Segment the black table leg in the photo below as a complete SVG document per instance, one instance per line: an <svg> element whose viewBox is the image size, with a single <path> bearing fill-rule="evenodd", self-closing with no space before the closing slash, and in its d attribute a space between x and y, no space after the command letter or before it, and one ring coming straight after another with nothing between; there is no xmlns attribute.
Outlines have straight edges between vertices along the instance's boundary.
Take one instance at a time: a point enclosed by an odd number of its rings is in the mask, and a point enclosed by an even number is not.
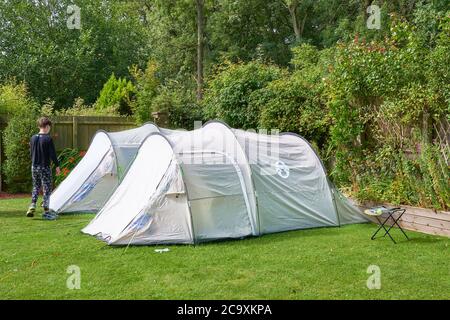
<svg viewBox="0 0 450 320"><path fill-rule="evenodd" d="M398 225L397 226L408 240L409 240L409 238L406 234L403 229L398 223L398 222L402 216L405 212L406 211L405 209L401 209L401 210L396 210L392 212L392 213L388 216L391 217L394 223L390 226L386 232L387 233L389 234L389 232L392 228L394 225ZM396 212L400 212L401 211L401 212L397 218L396 220L393 216L393 214Z"/></svg>
<svg viewBox="0 0 450 320"><path fill-rule="evenodd" d="M387 222L390 217L390 214L387 219L384 220L384 222L381 222L379 218L377 216L376 218L379 223L380 223L380 227L377 230L372 236L371 239L374 240L375 238L375 237L380 230L383 229L385 230L385 234L384 237L387 234L394 243L396 243L392 236L390 235L388 231L385 227L385 223Z"/></svg>

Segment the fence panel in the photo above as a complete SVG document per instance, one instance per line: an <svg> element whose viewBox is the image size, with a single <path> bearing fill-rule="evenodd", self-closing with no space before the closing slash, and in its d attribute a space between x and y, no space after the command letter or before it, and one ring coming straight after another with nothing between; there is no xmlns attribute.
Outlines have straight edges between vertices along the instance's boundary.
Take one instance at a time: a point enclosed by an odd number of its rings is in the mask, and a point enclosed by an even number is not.
<svg viewBox="0 0 450 320"><path fill-rule="evenodd" d="M120 131L133 128L136 126L133 119L124 117L112 116L55 116L51 118L53 125L51 134L58 152L66 148L76 148L80 150L87 150L92 139L96 132L100 129L111 132ZM0 116L0 129L1 135L6 127L9 119L5 116ZM4 157L4 152L3 139L0 139L0 163L3 163ZM3 173L1 173L0 182L0 191L2 191Z"/></svg>
<svg viewBox="0 0 450 320"><path fill-rule="evenodd" d="M56 150L61 150L65 148L76 148L82 150L86 150L96 132L100 129L111 132L119 131L133 128L136 125L132 119L123 117L81 116L60 116L58 117L53 117L52 120L54 124L52 134L55 144Z"/></svg>

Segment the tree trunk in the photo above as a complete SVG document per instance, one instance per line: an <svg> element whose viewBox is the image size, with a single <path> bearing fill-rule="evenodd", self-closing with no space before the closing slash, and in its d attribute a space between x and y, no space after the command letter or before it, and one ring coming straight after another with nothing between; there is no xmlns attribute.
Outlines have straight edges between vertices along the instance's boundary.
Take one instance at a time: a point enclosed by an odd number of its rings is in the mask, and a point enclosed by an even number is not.
<svg viewBox="0 0 450 320"><path fill-rule="evenodd" d="M203 97L203 85L204 81L203 76L203 71L204 49L204 0L196 0L197 16L197 100L200 101Z"/></svg>
<svg viewBox="0 0 450 320"><path fill-rule="evenodd" d="M307 13L306 12L302 21L300 32L300 37L304 36L303 35L305 25L307 17Z"/></svg>
<svg viewBox="0 0 450 320"><path fill-rule="evenodd" d="M298 2L294 0L289 4L288 8L291 18L294 31L296 40L298 41L301 39L302 33L301 27L297 15L298 6Z"/></svg>

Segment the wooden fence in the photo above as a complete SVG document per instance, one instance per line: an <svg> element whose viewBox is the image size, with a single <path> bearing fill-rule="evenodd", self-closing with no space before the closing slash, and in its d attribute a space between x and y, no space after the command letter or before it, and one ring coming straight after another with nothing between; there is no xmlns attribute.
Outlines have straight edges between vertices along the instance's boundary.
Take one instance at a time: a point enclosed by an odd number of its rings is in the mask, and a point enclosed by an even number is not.
<svg viewBox="0 0 450 320"><path fill-rule="evenodd" d="M75 148L81 150L87 150L92 138L95 134L100 129L112 132L130 129L136 126L133 120L122 117L115 117L71 116L61 116L59 117L51 118L54 124L52 130L52 136L57 150L61 150L65 148Z"/></svg>
<svg viewBox="0 0 450 320"><path fill-rule="evenodd" d="M66 148L76 148L80 150L87 150L92 138L98 130L102 129L111 132L124 130L132 128L136 126L133 119L115 116L56 116L51 118L53 125L51 135L54 141L56 149L60 151ZM0 132L2 133L6 127L9 119L5 116L0 116ZM0 164L5 160L2 134L0 134ZM0 181L0 191L2 191L3 174L1 174Z"/></svg>

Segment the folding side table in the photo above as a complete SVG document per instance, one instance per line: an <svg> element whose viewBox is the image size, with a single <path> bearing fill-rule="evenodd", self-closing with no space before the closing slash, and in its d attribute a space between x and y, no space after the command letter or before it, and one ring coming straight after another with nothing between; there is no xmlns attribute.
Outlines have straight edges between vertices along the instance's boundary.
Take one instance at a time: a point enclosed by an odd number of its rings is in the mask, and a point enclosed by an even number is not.
<svg viewBox="0 0 450 320"><path fill-rule="evenodd" d="M378 222L380 226L372 236L371 239L374 240L376 236L381 229L384 229L385 232L383 236L384 238L387 234L395 244L396 242L389 232L396 225L401 231L408 240L410 240L406 234L403 229L398 223L398 222L406 210L399 207L393 208L387 208L384 206L380 206L365 210L364 213L370 216L375 217ZM390 219L394 222L386 229L386 224ZM383 220L382 214L386 214L388 216ZM397 217L393 217L395 213L399 213Z"/></svg>

